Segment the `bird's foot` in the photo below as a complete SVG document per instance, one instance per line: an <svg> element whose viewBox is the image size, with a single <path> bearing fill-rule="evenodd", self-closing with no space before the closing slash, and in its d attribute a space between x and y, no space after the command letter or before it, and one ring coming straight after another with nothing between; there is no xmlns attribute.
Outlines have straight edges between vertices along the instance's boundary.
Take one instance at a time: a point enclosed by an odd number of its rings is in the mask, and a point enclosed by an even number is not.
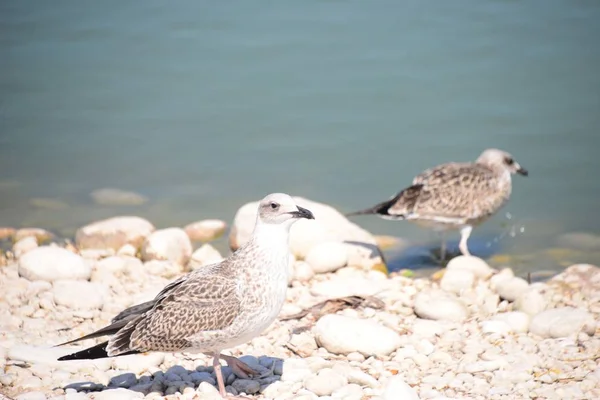
<svg viewBox="0 0 600 400"><path fill-rule="evenodd" d="M260 375L253 369L245 363L241 361L235 357L221 354L219 358L223 359L232 370L235 375L243 379L249 379L254 376Z"/></svg>

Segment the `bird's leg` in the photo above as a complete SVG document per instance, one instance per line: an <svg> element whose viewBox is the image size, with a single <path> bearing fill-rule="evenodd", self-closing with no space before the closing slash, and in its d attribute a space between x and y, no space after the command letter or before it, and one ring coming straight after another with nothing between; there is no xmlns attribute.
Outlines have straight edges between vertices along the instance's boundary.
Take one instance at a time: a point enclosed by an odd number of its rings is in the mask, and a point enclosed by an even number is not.
<svg viewBox="0 0 600 400"><path fill-rule="evenodd" d="M220 396L224 399L229 400L249 400L245 397L228 395L225 390L225 386L221 368L221 365L219 361L220 357L222 357L226 360L227 356L220 355L219 353L214 353L213 365L217 381ZM237 362L244 363L242 362L236 359Z"/></svg>
<svg viewBox="0 0 600 400"><path fill-rule="evenodd" d="M468 249L467 242L472 230L472 226L464 226L460 231L461 237L459 245L459 248L462 254L467 256L471 255Z"/></svg>
<svg viewBox="0 0 600 400"><path fill-rule="evenodd" d="M442 231L441 234L441 239L440 256L440 260L442 263L445 259L446 253L446 243L445 232Z"/></svg>
<svg viewBox="0 0 600 400"><path fill-rule="evenodd" d="M219 357L223 359L236 375L244 379L248 379L254 376L258 375L258 373L245 363L241 361L235 357L221 354Z"/></svg>

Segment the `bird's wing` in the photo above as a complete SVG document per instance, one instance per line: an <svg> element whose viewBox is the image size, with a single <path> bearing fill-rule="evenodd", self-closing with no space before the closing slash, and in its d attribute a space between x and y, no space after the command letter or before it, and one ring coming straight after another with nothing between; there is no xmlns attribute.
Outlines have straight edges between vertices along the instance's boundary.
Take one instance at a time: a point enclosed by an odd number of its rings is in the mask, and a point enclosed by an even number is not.
<svg viewBox="0 0 600 400"><path fill-rule="evenodd" d="M225 274L216 273L214 274L195 274L179 284L161 292L152 308L130 321L113 336L109 340L107 351L110 356L133 350L146 351L152 350L161 351L176 351L189 347L189 337L205 331L214 331L223 329L229 326L239 314L241 303L236 282Z"/></svg>
<svg viewBox="0 0 600 400"><path fill-rule="evenodd" d="M129 322L139 316L152 309L157 302L165 296L165 294L169 292L187 280L189 276L189 273L179 278L165 286L154 299L141 304L132 306L122 311L111 320L111 324L87 335L59 344L54 347L61 346L78 342L84 340L115 334Z"/></svg>
<svg viewBox="0 0 600 400"><path fill-rule="evenodd" d="M427 170L415 177L412 184L422 186L410 212L414 213L414 218L444 218L460 220L476 218L481 214L485 213L488 207L481 207L481 198L487 203L496 203L501 194L498 194L496 177L492 170L482 165L471 163L447 163ZM397 211L403 211L400 206Z"/></svg>

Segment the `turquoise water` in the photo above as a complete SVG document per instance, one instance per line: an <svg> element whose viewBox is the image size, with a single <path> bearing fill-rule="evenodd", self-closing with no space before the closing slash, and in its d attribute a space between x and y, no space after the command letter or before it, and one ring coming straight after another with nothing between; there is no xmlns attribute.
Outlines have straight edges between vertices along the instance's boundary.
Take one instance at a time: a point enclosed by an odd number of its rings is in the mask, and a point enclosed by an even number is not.
<svg viewBox="0 0 600 400"><path fill-rule="evenodd" d="M474 159L486 146L505 149L530 171L530 178L515 177L512 200L502 213L472 234L482 247L497 238L501 252L530 253L553 246L556 236L569 231L600 233L599 193L600 103L600 1L456 1L450 2L396 1L210 2L185 1L172 3L151 0L142 2L13 1L0 4L0 225L46 227L66 235L85 222L118 214L139 214L161 226L176 225L211 216L231 221L238 206L277 190L300 195L350 211L387 198L408 183L422 169L445 161ZM106 207L93 204L88 193L103 186L131 190L148 197L149 203L135 207ZM434 244L436 237L412 225L365 217L355 220L372 231L406 237L415 243ZM68 208L36 206L30 202L35 198L53 198L67 204Z"/></svg>

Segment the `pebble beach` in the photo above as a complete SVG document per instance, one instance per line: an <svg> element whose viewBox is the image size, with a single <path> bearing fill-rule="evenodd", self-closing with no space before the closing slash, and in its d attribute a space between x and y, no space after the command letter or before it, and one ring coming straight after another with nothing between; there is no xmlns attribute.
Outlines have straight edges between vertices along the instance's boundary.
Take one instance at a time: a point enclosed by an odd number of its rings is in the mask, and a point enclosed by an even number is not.
<svg viewBox="0 0 600 400"><path fill-rule="evenodd" d="M350 221L331 206L297 197L297 204L314 212L316 220L298 222L291 231L290 278L286 302L277 321L251 342L226 351L249 365L260 374L248 380L237 376L227 367L223 368L228 392L255 399L294 400L333 399L347 400L484 399L600 399L600 268L587 264L575 264L545 281L532 283L516 275L510 265L493 268L484 260L474 256L456 256L441 271L429 277L417 278L387 272L378 237ZM157 229L150 221L134 216L115 217L80 227L71 243L56 242L51 233L39 228L22 229L0 228L0 237L13 243L0 260L0 399L33 400L220 399L210 357L200 354L176 353L150 353L87 361L57 361L58 357L97 343L98 338L60 347L55 345L84 335L104 326L124 308L152 299L165 285L182 274L225 258L210 242L225 234L232 252L249 238L256 214L256 201L241 206L230 224L216 219L193 222L186 226Z"/></svg>

